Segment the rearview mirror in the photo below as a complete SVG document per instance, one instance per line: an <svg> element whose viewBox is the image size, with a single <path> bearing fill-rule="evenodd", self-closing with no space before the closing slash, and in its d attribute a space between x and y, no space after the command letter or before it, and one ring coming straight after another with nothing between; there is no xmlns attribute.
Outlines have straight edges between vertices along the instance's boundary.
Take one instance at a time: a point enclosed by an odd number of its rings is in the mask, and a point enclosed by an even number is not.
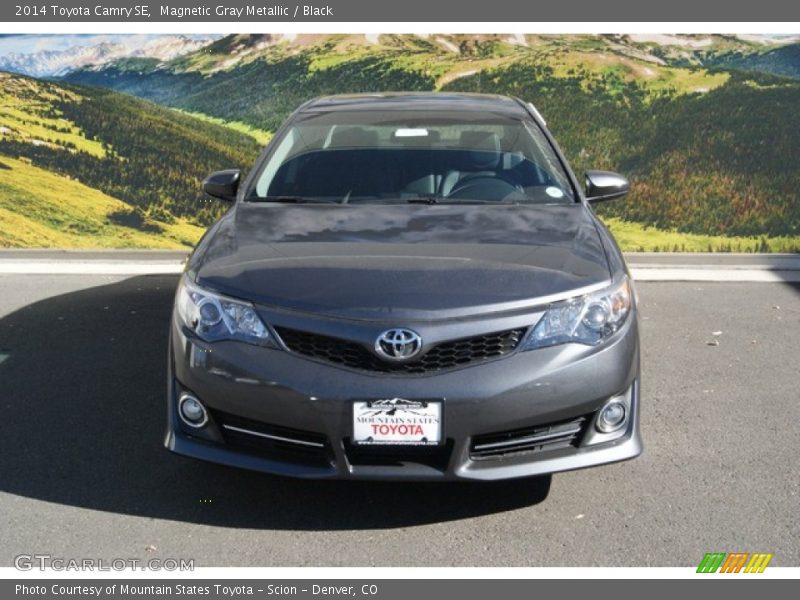
<svg viewBox="0 0 800 600"><path fill-rule="evenodd" d="M236 169L229 169L212 173L203 181L202 188L205 193L215 198L230 202L235 200L240 181L240 170Z"/></svg>
<svg viewBox="0 0 800 600"><path fill-rule="evenodd" d="M629 182L625 177L613 172L593 170L586 172L586 197L587 201L592 203L605 201L621 197L629 192Z"/></svg>

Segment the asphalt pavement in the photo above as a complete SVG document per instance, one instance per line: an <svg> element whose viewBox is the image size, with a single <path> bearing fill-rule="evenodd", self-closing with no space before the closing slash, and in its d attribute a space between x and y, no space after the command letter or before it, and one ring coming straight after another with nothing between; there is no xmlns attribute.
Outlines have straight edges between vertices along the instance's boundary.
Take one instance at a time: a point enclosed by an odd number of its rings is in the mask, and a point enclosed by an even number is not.
<svg viewBox="0 0 800 600"><path fill-rule="evenodd" d="M774 566L800 565L800 479L797 466L800 443L800 283L639 282L644 373L642 419L645 453L634 461L537 479L487 484L320 482L296 481L202 463L168 454L161 446L164 420L167 326L177 275L0 275L0 564L10 567L16 554L46 553L64 558L193 558L199 566L693 566L708 552L771 552Z"/></svg>

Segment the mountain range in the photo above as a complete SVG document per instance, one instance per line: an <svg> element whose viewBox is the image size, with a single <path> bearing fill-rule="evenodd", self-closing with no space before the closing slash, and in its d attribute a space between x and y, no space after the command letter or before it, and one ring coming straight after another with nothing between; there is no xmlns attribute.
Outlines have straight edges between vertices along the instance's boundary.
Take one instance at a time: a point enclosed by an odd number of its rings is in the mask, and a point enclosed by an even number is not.
<svg viewBox="0 0 800 600"><path fill-rule="evenodd" d="M160 61L167 61L200 49L212 41L212 37L201 39L191 39L185 36L161 36L147 42L141 46L132 48L122 43L106 41L88 45L77 45L58 50L43 50L22 53L12 52L0 56L0 70L38 77L58 77L80 68L97 68L123 58L148 58Z"/></svg>
<svg viewBox="0 0 800 600"><path fill-rule="evenodd" d="M72 69L50 83L14 76L4 82L23 81L37 89L42 108L12 124L41 117L65 119L75 128L72 147L44 149L40 142L53 138L0 138L0 155L29 158L32 166L74 178L126 203L134 215L125 222L132 227L162 227L173 218L201 228L223 209L219 204L199 204L197 187L204 170L251 164L260 146L295 107L310 97L333 93L430 90L485 92L515 95L538 106L578 175L589 167L621 171L632 180L630 197L597 209L627 250L800 250L800 172L793 157L800 156L800 88L797 39L700 35L579 35L227 35L170 59L133 54ZM135 161L150 169L164 160L158 153L171 157L186 153L180 169L167 162L171 186L165 189L155 176L141 177L119 167ZM159 132L173 117L182 127L162 141L169 150L144 141L153 121ZM103 169L86 157L82 139L99 144L106 156L121 161ZM91 101L64 102L71 93ZM15 115L0 113L0 126ZM20 97L16 88L7 96Z"/></svg>
<svg viewBox="0 0 800 600"><path fill-rule="evenodd" d="M723 64L798 77L797 55L800 36L737 35L723 36L718 35L634 34L603 37L612 42L608 48L633 57L662 64L708 66ZM38 77L57 77L82 68L95 69L125 58L147 58L166 61L200 50L222 36L216 35L191 38L181 35L162 35L139 46L131 46L113 41L103 41L85 45L77 44L64 49L3 53L0 46L0 70ZM300 49L321 36L300 36L292 34L262 34L232 37L239 41L232 44L224 42L209 53L215 53L224 47L230 51L220 62L219 67L229 68L257 51L279 44ZM457 50L457 41L471 36L418 36L433 40L447 50ZM541 36L510 35L506 36L480 36L504 38L510 43L525 46L547 37ZM380 45L381 34L346 36L355 39L360 38L372 45Z"/></svg>

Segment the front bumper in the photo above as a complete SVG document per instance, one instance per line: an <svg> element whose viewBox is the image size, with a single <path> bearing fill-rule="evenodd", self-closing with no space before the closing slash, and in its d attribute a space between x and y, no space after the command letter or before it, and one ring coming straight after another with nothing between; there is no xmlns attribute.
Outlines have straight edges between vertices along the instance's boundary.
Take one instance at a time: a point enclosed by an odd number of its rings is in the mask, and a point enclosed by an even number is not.
<svg viewBox="0 0 800 600"><path fill-rule="evenodd" d="M636 319L633 314L624 327L603 345L594 348L573 344L515 353L501 359L434 375L397 377L355 371L311 360L289 352L234 342L206 343L186 336L175 318L172 324L169 365L166 447L178 454L232 466L283 475L306 478L446 480L494 480L532 476L599 465L634 458L643 451L639 431L639 345ZM395 397L443 401L443 445L432 448L391 447L369 450L352 445L352 401ZM562 443L478 457L475 440L491 434L527 435L531 432L558 431L572 424L581 431ZM594 431L594 421L600 408L612 397L626 397L630 414L625 428L608 442ZM210 410L209 424L199 430L187 426L177 415L177 398L184 391L192 392Z"/></svg>

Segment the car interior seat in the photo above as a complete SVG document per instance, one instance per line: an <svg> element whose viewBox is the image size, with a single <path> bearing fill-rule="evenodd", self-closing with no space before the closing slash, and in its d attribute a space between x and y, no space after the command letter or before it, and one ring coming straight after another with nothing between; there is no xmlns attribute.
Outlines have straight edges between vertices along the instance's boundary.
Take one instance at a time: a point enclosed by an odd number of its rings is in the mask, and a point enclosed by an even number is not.
<svg viewBox="0 0 800 600"><path fill-rule="evenodd" d="M492 131L465 131L461 133L459 143L462 164L456 169L451 169L443 176L440 192L442 196L446 196L452 192L459 183L463 183L467 178L483 177L487 176L491 177L496 175L501 164L502 156L499 136Z"/></svg>

